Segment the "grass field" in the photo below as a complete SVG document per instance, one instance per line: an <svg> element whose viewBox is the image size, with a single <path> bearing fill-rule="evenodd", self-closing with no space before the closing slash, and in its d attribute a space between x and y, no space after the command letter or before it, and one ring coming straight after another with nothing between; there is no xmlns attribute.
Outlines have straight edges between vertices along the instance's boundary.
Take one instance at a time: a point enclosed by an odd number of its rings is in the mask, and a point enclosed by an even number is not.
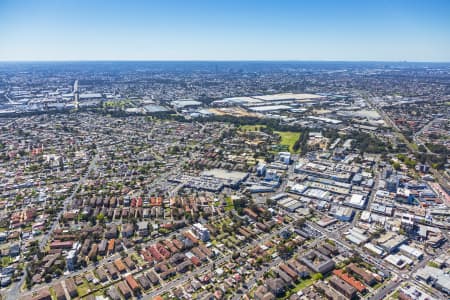
<svg viewBox="0 0 450 300"><path fill-rule="evenodd" d="M281 140L280 145L282 145L287 146L290 152L293 153L298 153L298 151L293 151L293 147L295 143L299 138L301 133L297 132L287 131L275 131L273 132L281 136ZM243 125L239 128L241 132L246 131L258 131L262 128L266 128L266 125Z"/></svg>
<svg viewBox="0 0 450 300"><path fill-rule="evenodd" d="M4 256L6 257L2 257L0 262L0 266L5 267L9 265L10 263L11 265L12 259L10 256Z"/></svg>
<svg viewBox="0 0 450 300"><path fill-rule="evenodd" d="M234 208L233 201L231 198L232 197L227 197L225 198L226 204L225 211L230 211Z"/></svg>
<svg viewBox="0 0 450 300"><path fill-rule="evenodd" d="M243 131L259 131L260 128L264 128L267 126L263 125L244 125L240 127L240 130Z"/></svg>
<svg viewBox="0 0 450 300"><path fill-rule="evenodd" d="M83 284L77 287L77 291L79 295L79 296L83 296L89 293L91 289L90 290L89 282L88 284L87 280L83 280Z"/></svg>
<svg viewBox="0 0 450 300"><path fill-rule="evenodd" d="M279 134L281 136L281 140L280 144L288 146L291 153L298 153L298 151L294 151L293 148L293 147L295 143L299 138L301 133L297 132L292 132L288 131L284 132L276 131L275 133Z"/></svg>

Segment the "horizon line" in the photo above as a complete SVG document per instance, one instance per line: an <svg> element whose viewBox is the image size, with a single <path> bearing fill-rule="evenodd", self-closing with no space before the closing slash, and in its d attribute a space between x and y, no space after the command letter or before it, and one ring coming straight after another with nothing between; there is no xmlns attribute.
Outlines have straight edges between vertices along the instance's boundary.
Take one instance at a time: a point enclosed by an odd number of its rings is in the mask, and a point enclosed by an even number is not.
<svg viewBox="0 0 450 300"><path fill-rule="evenodd" d="M440 60L369 60L371 59L363 60L351 60L329 59L331 60L323 59L313 59L309 60L305 59L66 59L44 60L37 59L37 60L30 59L18 60L4 60L0 59L0 63L49 63L90 62L323 62L328 63L339 62L344 63L348 62L365 63L441 63L448 64L450 61Z"/></svg>

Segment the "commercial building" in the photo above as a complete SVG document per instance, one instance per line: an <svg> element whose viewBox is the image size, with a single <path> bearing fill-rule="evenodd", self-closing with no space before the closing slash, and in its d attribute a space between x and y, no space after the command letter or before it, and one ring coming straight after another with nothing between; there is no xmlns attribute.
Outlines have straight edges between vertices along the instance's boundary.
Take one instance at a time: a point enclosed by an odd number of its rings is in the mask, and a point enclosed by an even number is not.
<svg viewBox="0 0 450 300"><path fill-rule="evenodd" d="M392 216L394 212L394 208L393 207L384 205L380 203L374 202L370 205L370 208L371 212L388 216Z"/></svg>
<svg viewBox="0 0 450 300"><path fill-rule="evenodd" d="M77 251L75 250L70 250L67 255L66 258L66 262L67 268L69 271L73 271L75 270L75 266L77 261Z"/></svg>
<svg viewBox="0 0 450 300"><path fill-rule="evenodd" d="M240 184L248 178L249 174L250 173L235 171L231 171L223 169L210 169L212 170L204 171L200 175L207 177L212 177L222 181L224 185L233 188L238 188Z"/></svg>
<svg viewBox="0 0 450 300"><path fill-rule="evenodd" d="M369 237L364 234L365 232L355 227L350 230L348 235L346 235L346 238L353 243L359 246L360 245L368 241L369 239Z"/></svg>
<svg viewBox="0 0 450 300"><path fill-rule="evenodd" d="M417 286L415 285L408 285L403 287L399 290L399 299L403 299L426 300L433 299L435 298Z"/></svg>
<svg viewBox="0 0 450 300"><path fill-rule="evenodd" d="M265 176L266 172L266 165L264 164L260 164L262 163L258 164L257 169L256 171L258 176Z"/></svg>
<svg viewBox="0 0 450 300"><path fill-rule="evenodd" d="M304 185L300 184L295 184L290 188L290 192L293 193L299 194L301 195L305 192L308 187Z"/></svg>
<svg viewBox="0 0 450 300"><path fill-rule="evenodd" d="M204 242L209 241L210 239L210 235L209 231L206 227L199 223L194 223L196 224L193 224L192 228L197 237Z"/></svg>
<svg viewBox="0 0 450 300"><path fill-rule="evenodd" d="M288 165L289 164L292 162L291 157L291 153L289 152L279 152L277 158L277 160L283 163Z"/></svg>
<svg viewBox="0 0 450 300"><path fill-rule="evenodd" d="M333 165L325 165L320 163L310 162L299 162L294 168L294 173L305 174L320 178L330 179L338 182L342 182L346 183L350 182L354 172L358 170L353 168L345 169L345 166L341 164L339 165L331 164Z"/></svg>
<svg viewBox="0 0 450 300"><path fill-rule="evenodd" d="M391 232L389 232L389 233L385 235L378 240L380 242L379 246L389 253L391 253L395 251L404 243L408 240L408 238L402 235L398 235Z"/></svg>
<svg viewBox="0 0 450 300"><path fill-rule="evenodd" d="M422 251L416 248L412 247L408 245L401 245L399 248L400 252L404 253L404 254L414 258L417 259L422 259L424 254Z"/></svg>
<svg viewBox="0 0 450 300"><path fill-rule="evenodd" d="M416 279L421 280L441 291L449 295L450 295L450 278L443 270L429 266L425 266L424 268L418 270L415 274Z"/></svg>
<svg viewBox="0 0 450 300"><path fill-rule="evenodd" d="M353 194L349 197L347 197L343 204L347 206L353 207L361 210L365 208L367 202L367 198L365 195L359 194Z"/></svg>
<svg viewBox="0 0 450 300"><path fill-rule="evenodd" d="M403 255L395 254L391 254L383 259L396 267L400 269L402 269L408 265L412 265L413 261L407 257Z"/></svg>
<svg viewBox="0 0 450 300"><path fill-rule="evenodd" d="M337 219L344 222L350 222L353 218L355 213L353 209L348 207L338 206L333 206L330 211L331 214Z"/></svg>
<svg viewBox="0 0 450 300"><path fill-rule="evenodd" d="M382 257L385 253L383 249L371 243L366 243L364 246L364 248L368 250L370 252L380 257Z"/></svg>
<svg viewBox="0 0 450 300"><path fill-rule="evenodd" d="M248 107L249 110L256 112L262 112L260 113L267 112L271 112L284 110L288 110L292 109L292 107L287 105L272 105L268 106L260 106Z"/></svg>
<svg viewBox="0 0 450 300"><path fill-rule="evenodd" d="M293 212L297 209L303 206L303 204L296 200L288 197L289 198L285 198L279 201L278 200L278 205L283 208L291 212Z"/></svg>
<svg viewBox="0 0 450 300"><path fill-rule="evenodd" d="M198 107L202 105L202 102L190 99L181 99L179 100L175 100L171 102L171 105L175 108L180 109L189 108Z"/></svg>

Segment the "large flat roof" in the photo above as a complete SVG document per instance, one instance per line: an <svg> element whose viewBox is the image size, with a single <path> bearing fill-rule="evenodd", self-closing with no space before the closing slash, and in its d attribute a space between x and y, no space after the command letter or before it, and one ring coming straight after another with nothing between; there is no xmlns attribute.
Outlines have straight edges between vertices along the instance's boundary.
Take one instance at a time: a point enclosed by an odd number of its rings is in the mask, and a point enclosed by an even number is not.
<svg viewBox="0 0 450 300"><path fill-rule="evenodd" d="M257 96L253 96L253 98L259 99L265 101L274 101L295 100L300 100L311 99L324 98L324 96L322 96L314 94L309 94L303 93L305 94L284 93L281 93L279 94L267 95Z"/></svg>
<svg viewBox="0 0 450 300"><path fill-rule="evenodd" d="M244 180L248 173L236 171L231 171L223 169L213 169L209 170L203 171L201 175L207 176L211 176L217 178L227 180L237 181Z"/></svg>
<svg viewBox="0 0 450 300"><path fill-rule="evenodd" d="M84 93L79 95L80 99L99 98L102 98L102 94L98 93Z"/></svg>
<svg viewBox="0 0 450 300"><path fill-rule="evenodd" d="M239 102L256 103L260 103L263 101L250 97L231 97L229 98L225 98L221 100L224 101Z"/></svg>
<svg viewBox="0 0 450 300"><path fill-rule="evenodd" d="M171 102L171 104L178 107L193 106L198 106L202 105L202 103L198 101L190 99L181 99L179 100L175 100Z"/></svg>
<svg viewBox="0 0 450 300"><path fill-rule="evenodd" d="M274 111L283 110L288 110L292 108L291 106L283 105L272 105L270 106L263 106L249 107L250 110L258 112Z"/></svg>

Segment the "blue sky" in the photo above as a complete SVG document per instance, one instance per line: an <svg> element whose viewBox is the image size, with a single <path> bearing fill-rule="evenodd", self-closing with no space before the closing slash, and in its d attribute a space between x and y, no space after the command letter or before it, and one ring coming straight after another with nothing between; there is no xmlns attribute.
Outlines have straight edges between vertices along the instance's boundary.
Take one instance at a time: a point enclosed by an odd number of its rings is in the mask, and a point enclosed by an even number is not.
<svg viewBox="0 0 450 300"><path fill-rule="evenodd" d="M450 1L446 0L287 0L125 0L0 0L0 60L319 60L450 61Z"/></svg>

